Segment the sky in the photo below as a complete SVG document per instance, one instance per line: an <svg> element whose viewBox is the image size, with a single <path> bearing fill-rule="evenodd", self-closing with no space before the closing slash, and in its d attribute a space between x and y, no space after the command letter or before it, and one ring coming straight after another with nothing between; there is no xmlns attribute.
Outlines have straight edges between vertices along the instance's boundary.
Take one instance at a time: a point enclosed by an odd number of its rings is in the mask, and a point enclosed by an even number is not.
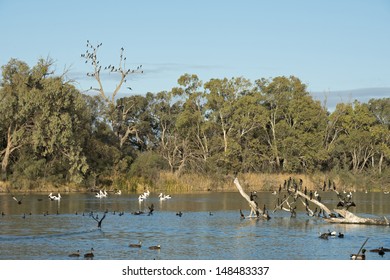
<svg viewBox="0 0 390 280"><path fill-rule="evenodd" d="M206 0L189 1L157 0L132 1L118 0L103 1L77 0L56 1L42 0L0 0L0 66L4 65L13 57L34 66L40 58L50 57L54 60L56 74L62 74L66 69L68 78L73 80L82 92L97 83L85 74L93 69L79 56L85 52L87 40L96 45L102 43L98 55L102 65L119 63L120 48L124 48L128 67L133 68L142 65L143 74L130 75L121 95L155 93L176 87L178 78L185 73L196 74L204 83L213 78L243 77L253 81L262 78L271 79L278 76L295 76L308 86L308 91L317 99L326 102L327 108L334 108L336 103L357 101L366 102L371 98L390 97L390 0L293 0L242 0L238 1ZM113 89L119 76L108 74L102 77L105 89Z"/></svg>

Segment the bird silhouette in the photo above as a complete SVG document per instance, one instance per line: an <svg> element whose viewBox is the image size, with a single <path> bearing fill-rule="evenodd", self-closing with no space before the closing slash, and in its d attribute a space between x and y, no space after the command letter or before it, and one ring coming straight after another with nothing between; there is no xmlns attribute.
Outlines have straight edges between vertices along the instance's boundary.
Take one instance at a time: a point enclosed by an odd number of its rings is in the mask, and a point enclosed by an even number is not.
<svg viewBox="0 0 390 280"><path fill-rule="evenodd" d="M240 210L240 215L241 219L245 219L245 215L243 213L241 209Z"/></svg>
<svg viewBox="0 0 390 280"><path fill-rule="evenodd" d="M153 215L154 208L154 204L150 204L152 205L148 206L149 212L148 211L148 216Z"/></svg>
<svg viewBox="0 0 390 280"><path fill-rule="evenodd" d="M22 204L22 201L25 195L24 193L23 196L19 199L10 191L8 187L6 188L9 193L10 193L12 197L19 205Z"/></svg>
<svg viewBox="0 0 390 280"><path fill-rule="evenodd" d="M106 214L105 212L103 216L99 221L98 217L99 216L95 217L93 215L91 216L94 220L98 222L98 228L100 229L102 225L102 221L105 219L106 215Z"/></svg>

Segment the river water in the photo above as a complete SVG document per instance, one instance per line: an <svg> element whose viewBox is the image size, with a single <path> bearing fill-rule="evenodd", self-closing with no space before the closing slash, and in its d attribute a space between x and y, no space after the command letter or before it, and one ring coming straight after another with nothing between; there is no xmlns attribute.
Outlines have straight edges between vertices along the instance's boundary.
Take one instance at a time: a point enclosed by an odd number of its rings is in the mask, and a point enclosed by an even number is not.
<svg viewBox="0 0 390 280"><path fill-rule="evenodd" d="M259 205L266 204L271 220L240 219L240 208L247 216L249 212L248 204L238 192L210 192L190 194L172 194L172 200L160 201L157 193L152 193L148 199L139 204L137 194L109 195L105 198L96 198L93 193L82 193L62 194L61 201L51 201L46 194L26 194L22 200L22 204L17 204L9 194L0 194L0 211L3 212L0 218L0 260L63 260L72 259L67 255L78 250L83 254L94 248L94 259L107 260L147 260L151 259L172 260L308 260L348 260L350 255L357 252L365 240L369 238L365 246L367 250L377 248L381 246L390 248L390 226L378 226L330 224L320 218L307 216L302 205L298 205L297 218L291 218L289 212L280 211L272 212L277 197L268 192L257 193ZM353 199L358 207L351 211L361 216L390 216L390 196L382 193L353 193ZM337 196L332 192L321 193L323 203L331 209L337 205ZM319 234L329 230L344 233L344 238L319 239ZM376 253L366 252L367 259L380 260L390 259L390 252L381 257ZM139 210L147 212L147 207L152 204L155 209L153 215L137 215L131 214ZM97 229L97 223L90 215L91 211L98 220L107 212L101 228ZM142 248L130 248L128 244L142 242ZM149 250L148 246L161 245L161 250ZM183 213L181 217L175 214L180 211Z"/></svg>

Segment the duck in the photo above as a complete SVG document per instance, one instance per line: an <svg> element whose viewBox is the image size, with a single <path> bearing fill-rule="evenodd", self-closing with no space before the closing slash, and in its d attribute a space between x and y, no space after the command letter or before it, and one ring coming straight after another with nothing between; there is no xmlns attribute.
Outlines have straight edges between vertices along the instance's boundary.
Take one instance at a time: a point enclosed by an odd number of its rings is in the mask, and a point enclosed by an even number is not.
<svg viewBox="0 0 390 280"><path fill-rule="evenodd" d="M321 232L319 238L324 239L326 239L327 240L330 234L328 233L330 232L325 232L327 233L322 233L321 235Z"/></svg>
<svg viewBox="0 0 390 280"><path fill-rule="evenodd" d="M351 254L350 257L351 260L365 260L366 258L365 254L366 250L367 249L362 249L362 254Z"/></svg>
<svg viewBox="0 0 390 280"><path fill-rule="evenodd" d="M161 248L161 246L159 245L155 245L157 246L150 246L149 249L152 250L160 250Z"/></svg>
<svg viewBox="0 0 390 280"><path fill-rule="evenodd" d="M176 213L176 217L177 216L181 217L183 213L180 211Z"/></svg>
<svg viewBox="0 0 390 280"><path fill-rule="evenodd" d="M344 234L340 232L338 234L338 238L344 238Z"/></svg>
<svg viewBox="0 0 390 280"><path fill-rule="evenodd" d="M94 249L92 247L90 251L90 252L84 254L84 258L90 259L94 257L94 252L93 254Z"/></svg>
<svg viewBox="0 0 390 280"><path fill-rule="evenodd" d="M129 244L129 247L134 248L141 248L142 244L142 241L139 241L139 243L133 244Z"/></svg>
<svg viewBox="0 0 390 280"><path fill-rule="evenodd" d="M115 193L115 195L121 195L122 194L121 190L117 190Z"/></svg>
<svg viewBox="0 0 390 280"><path fill-rule="evenodd" d="M130 213L133 215L140 215L144 214L144 212L139 210L134 212Z"/></svg>
<svg viewBox="0 0 390 280"><path fill-rule="evenodd" d="M67 256L71 257L80 257L80 253L78 249L77 251L72 253Z"/></svg>

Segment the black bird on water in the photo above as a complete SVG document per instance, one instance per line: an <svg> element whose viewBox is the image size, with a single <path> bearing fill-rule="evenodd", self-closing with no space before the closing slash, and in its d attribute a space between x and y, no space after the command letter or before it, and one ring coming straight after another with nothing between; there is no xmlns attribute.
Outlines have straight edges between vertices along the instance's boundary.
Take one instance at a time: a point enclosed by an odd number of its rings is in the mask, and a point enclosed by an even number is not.
<svg viewBox="0 0 390 280"><path fill-rule="evenodd" d="M153 215L154 208L154 204L150 204L152 205L148 206L149 212L148 211L148 216Z"/></svg>
<svg viewBox="0 0 390 280"><path fill-rule="evenodd" d="M181 217L183 213L180 211L176 213L176 217L177 216Z"/></svg>

